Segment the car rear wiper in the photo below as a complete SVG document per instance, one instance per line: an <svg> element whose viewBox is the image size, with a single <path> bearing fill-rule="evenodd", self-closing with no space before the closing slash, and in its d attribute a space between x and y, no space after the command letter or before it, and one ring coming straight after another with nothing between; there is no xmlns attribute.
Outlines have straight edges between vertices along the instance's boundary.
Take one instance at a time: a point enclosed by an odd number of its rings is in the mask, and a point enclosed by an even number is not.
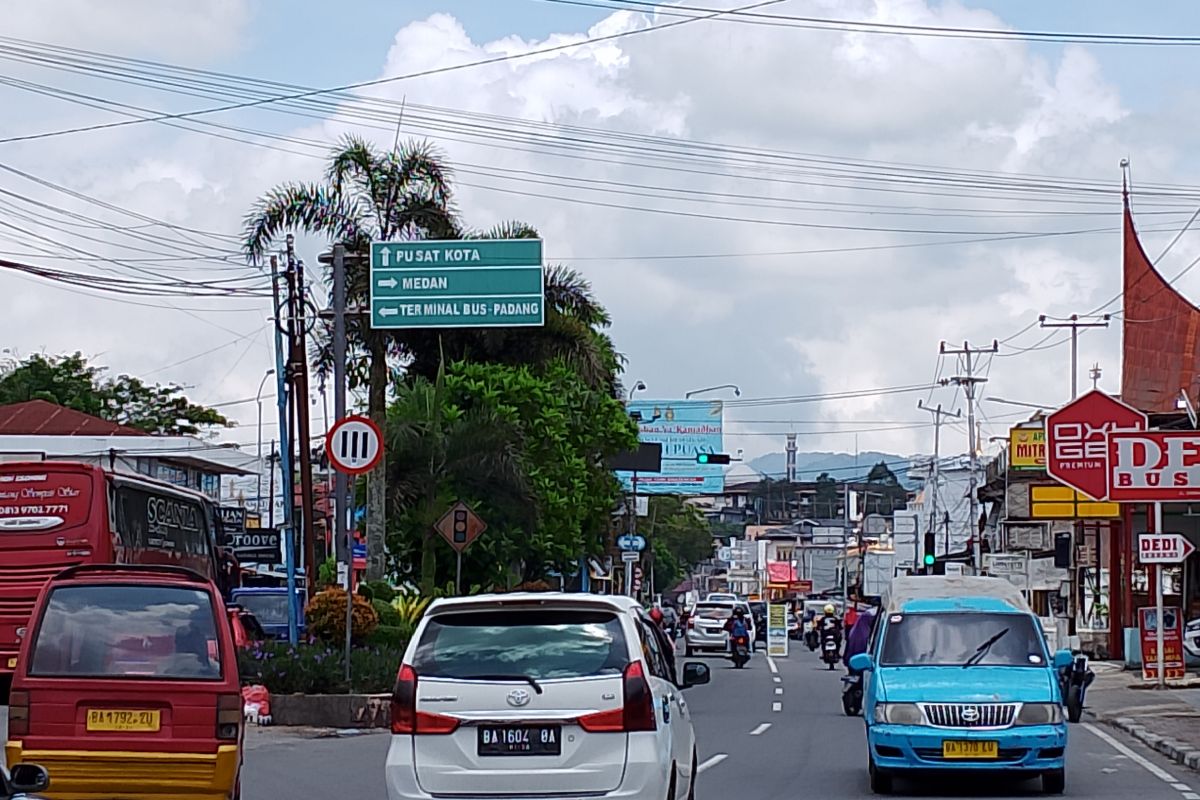
<svg viewBox="0 0 1200 800"><path fill-rule="evenodd" d="M975 652L963 665L964 668L976 665L985 657L993 645L1009 632L1010 629L1006 627L991 637L978 647Z"/></svg>
<svg viewBox="0 0 1200 800"><path fill-rule="evenodd" d="M511 674L489 674L465 676L454 676L454 680L477 681L521 681L529 683L538 695L542 694L543 690L539 683L531 676L524 674L513 673Z"/></svg>

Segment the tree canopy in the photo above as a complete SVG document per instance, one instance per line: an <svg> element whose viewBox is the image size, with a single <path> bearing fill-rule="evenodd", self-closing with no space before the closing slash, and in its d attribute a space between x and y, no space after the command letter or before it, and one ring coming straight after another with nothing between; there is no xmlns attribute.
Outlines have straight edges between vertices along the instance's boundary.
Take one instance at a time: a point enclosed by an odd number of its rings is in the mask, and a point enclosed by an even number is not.
<svg viewBox="0 0 1200 800"><path fill-rule="evenodd" d="M197 434L210 427L230 425L229 421L215 409L192 403L184 396L182 387L172 384L148 384L140 379L126 374L106 377L106 368L91 365L80 352L68 355L52 356L36 354L8 367L0 375L0 405L41 399L107 420L151 433L167 435Z"/></svg>

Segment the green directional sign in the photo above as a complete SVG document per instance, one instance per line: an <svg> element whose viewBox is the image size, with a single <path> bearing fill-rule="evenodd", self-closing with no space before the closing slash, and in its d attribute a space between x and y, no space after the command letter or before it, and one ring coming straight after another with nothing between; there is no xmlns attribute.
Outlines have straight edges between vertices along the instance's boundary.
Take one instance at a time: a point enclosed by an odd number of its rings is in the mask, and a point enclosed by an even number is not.
<svg viewBox="0 0 1200 800"><path fill-rule="evenodd" d="M540 326L544 324L544 280L542 262L542 241L535 239L504 240L435 240L392 242L375 242L371 244L370 275L371 326L377 329Z"/></svg>

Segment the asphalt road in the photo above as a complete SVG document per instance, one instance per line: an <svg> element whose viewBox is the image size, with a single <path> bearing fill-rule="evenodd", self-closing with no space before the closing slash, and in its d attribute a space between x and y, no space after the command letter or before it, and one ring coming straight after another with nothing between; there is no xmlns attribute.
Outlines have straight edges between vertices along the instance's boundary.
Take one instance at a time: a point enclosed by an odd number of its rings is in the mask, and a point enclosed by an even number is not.
<svg viewBox="0 0 1200 800"><path fill-rule="evenodd" d="M713 684L688 690L688 699L697 729L703 773L696 793L700 800L793 800L798 797L844 800L871 797L866 771L865 739L861 719L843 716L840 705L840 671L828 672L806 648L776 660L777 675L760 653L745 671L734 671L725 660L712 656ZM247 800L280 796L337 797L349 792L362 797L385 797L382 766L388 743L388 735L375 733L342 738L307 738L292 732L251 730L242 789ZM1200 800L1200 778L1111 731L1086 724L1071 725L1066 795L1101 800ZM1039 796L1040 783L971 779L914 784L898 783L900 796L950 798L1014 798Z"/></svg>
<svg viewBox="0 0 1200 800"><path fill-rule="evenodd" d="M793 800L798 797L844 800L873 797L867 781L865 739L861 720L841 714L839 671L828 672L815 656L802 647L787 658L774 659L777 674L760 652L745 671L737 671L718 656L705 659L712 669L713 683L687 691L700 747L701 775L697 793L699 800ZM277 797L386 797L382 766L389 738L385 732L340 736L293 730L251 727L247 732L247 751L243 777L243 796L249 800ZM1066 796L1103 800L1200 800L1200 777L1110 730L1085 723L1071 726ZM897 785L900 796L948 798L1017 798L1039 796L1039 782L1008 783L990 779ZM0 707L0 734L6 716Z"/></svg>

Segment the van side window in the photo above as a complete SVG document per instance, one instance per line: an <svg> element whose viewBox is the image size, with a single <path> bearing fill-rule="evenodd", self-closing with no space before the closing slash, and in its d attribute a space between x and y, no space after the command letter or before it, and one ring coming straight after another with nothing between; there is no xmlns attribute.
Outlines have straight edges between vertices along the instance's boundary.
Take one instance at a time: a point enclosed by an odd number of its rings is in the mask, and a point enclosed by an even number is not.
<svg viewBox="0 0 1200 800"><path fill-rule="evenodd" d="M670 673L666 666L658 639L654 633L639 619L637 623L640 636L651 673L657 677L668 681L672 680Z"/></svg>

